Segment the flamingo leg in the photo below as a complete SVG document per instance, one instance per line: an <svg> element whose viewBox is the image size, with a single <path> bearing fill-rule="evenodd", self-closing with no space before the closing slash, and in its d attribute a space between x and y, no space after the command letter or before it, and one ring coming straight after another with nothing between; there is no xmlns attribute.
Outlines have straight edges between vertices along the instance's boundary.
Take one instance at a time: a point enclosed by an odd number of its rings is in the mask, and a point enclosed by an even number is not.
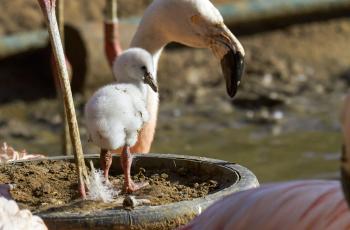
<svg viewBox="0 0 350 230"><path fill-rule="evenodd" d="M115 60L120 54L122 50L120 43L119 27L117 13L117 0L106 0L105 20L104 25L104 39L105 53L108 61L111 67L112 67Z"/></svg>
<svg viewBox="0 0 350 230"><path fill-rule="evenodd" d="M63 105L60 109L60 114L62 121L63 127L61 135L61 143L62 153L65 155L72 155L72 147L70 138L68 122L65 110L64 103L62 103ZM64 50L65 45L64 30L64 0L57 0L56 4L56 8L57 22L62 43L62 44ZM57 95L60 102L63 102L63 97L60 90L58 71L54 59L54 55L52 52L51 57L54 77ZM72 75L71 69L72 67L67 58L67 56L65 56L65 58L69 74L69 77L71 81Z"/></svg>
<svg viewBox="0 0 350 230"><path fill-rule="evenodd" d="M121 166L123 170L124 174L124 190L128 193L130 193L140 189L148 185L148 182L138 183L133 182L133 181L131 178L131 174L130 174L132 162L132 155L130 154L130 150L129 146L125 145L122 151L121 156Z"/></svg>
<svg viewBox="0 0 350 230"><path fill-rule="evenodd" d="M110 180L108 178L109 174L109 170L111 166L112 162L112 153L109 151L105 149L101 149L100 156L100 164L103 171L103 174L107 182L108 181Z"/></svg>

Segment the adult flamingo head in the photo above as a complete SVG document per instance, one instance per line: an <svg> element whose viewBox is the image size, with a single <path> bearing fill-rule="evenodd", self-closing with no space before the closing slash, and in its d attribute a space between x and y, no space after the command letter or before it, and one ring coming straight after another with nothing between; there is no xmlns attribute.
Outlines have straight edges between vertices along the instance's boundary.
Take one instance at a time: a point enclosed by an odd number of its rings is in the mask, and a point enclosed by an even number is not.
<svg viewBox="0 0 350 230"><path fill-rule="evenodd" d="M234 97L236 93L242 77L244 69L244 50L241 44L224 23L221 15L217 9L209 3L205 10L200 10L201 14L196 14L190 17L190 21L195 33L192 45L195 46L197 41L199 47L206 47L210 48L215 56L220 59L222 71L226 82L226 89L229 96ZM206 11L210 11L212 14L205 14ZM191 45L191 39L187 45Z"/></svg>
<svg viewBox="0 0 350 230"><path fill-rule="evenodd" d="M226 26L220 13L209 0L155 0L146 10L138 29L132 41L131 46L144 48L154 55L156 64L162 48L169 42L177 42L191 47L211 49L214 55L220 60L223 73L226 83L227 92L230 97L234 97L236 93L242 77L244 66L244 49L238 40Z"/></svg>

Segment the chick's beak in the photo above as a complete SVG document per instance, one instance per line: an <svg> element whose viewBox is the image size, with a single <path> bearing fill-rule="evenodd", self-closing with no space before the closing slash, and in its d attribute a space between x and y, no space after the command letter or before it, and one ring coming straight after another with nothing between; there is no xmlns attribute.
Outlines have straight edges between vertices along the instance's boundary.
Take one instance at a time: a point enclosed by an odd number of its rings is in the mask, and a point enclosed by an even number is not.
<svg viewBox="0 0 350 230"><path fill-rule="evenodd" d="M144 79L144 83L149 85L152 89L154 92L158 92L158 86L156 82L152 76L153 75L149 72L148 72L146 73L145 74Z"/></svg>

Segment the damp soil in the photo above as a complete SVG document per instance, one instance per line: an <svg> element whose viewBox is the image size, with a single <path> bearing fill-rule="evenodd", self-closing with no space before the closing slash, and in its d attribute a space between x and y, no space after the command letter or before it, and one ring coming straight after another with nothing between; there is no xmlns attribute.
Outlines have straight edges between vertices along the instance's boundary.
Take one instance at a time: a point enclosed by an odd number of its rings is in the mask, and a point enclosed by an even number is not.
<svg viewBox="0 0 350 230"><path fill-rule="evenodd" d="M37 212L49 210L79 212L88 212L113 208L122 208L122 199L126 194L122 191L122 187L124 179L123 175L117 175L112 172L109 178L111 182L115 187L117 191L121 191L114 202L107 203L92 201L83 201L79 199L79 195L77 191L77 178L75 172L75 165L68 161L50 161L44 160L13 164L5 164L0 166L0 183L9 183L17 185L11 192L14 199L23 207ZM149 199L151 206L160 205L203 197L218 190L222 186L219 182L220 180L213 175L201 175L182 168L174 170L166 169L149 169L139 168L133 176L134 182L148 182L149 185L140 190L133 193L136 198Z"/></svg>

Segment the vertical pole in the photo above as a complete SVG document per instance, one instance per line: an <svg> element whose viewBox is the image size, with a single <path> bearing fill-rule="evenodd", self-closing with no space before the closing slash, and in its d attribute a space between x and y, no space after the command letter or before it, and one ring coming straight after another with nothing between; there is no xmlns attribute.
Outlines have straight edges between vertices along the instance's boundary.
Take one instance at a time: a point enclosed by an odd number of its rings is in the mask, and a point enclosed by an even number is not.
<svg viewBox="0 0 350 230"><path fill-rule="evenodd" d="M55 9L55 4L56 0L38 0L44 14L48 28L51 43L55 62L57 66L61 92L65 106L69 127L70 135L72 142L74 152L76 167L78 178L79 190L82 198L86 198L86 193L85 189L84 180L88 183L88 176L86 166L84 161L84 157L80 137L79 130L74 105L70 84L68 71L61 39L60 38L58 26L56 18Z"/></svg>

